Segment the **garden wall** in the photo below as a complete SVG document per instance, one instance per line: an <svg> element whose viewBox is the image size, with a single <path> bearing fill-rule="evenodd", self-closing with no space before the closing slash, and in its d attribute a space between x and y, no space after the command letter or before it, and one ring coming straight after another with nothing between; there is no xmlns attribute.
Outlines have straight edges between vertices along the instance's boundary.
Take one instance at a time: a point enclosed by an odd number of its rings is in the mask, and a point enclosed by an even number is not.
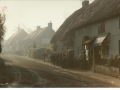
<svg viewBox="0 0 120 90"><path fill-rule="evenodd" d="M95 72L107 75L119 78L119 68L112 67L99 65L95 65L95 69L94 70Z"/></svg>

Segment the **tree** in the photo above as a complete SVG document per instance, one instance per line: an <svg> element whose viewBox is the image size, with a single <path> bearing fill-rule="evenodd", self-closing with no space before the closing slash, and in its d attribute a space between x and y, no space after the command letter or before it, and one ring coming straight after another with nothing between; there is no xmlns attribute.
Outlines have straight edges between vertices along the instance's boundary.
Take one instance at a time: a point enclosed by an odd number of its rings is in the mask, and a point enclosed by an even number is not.
<svg viewBox="0 0 120 90"><path fill-rule="evenodd" d="M5 12L4 14L6 7L3 7L1 11L3 12L0 12L0 54L2 51L2 41L4 37L5 29L4 22L5 24Z"/></svg>

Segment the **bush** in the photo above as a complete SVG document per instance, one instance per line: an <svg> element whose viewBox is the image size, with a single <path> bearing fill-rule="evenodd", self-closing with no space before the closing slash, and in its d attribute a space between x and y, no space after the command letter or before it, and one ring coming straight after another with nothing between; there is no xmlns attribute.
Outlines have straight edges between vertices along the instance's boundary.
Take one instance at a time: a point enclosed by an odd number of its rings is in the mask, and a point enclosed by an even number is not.
<svg viewBox="0 0 120 90"><path fill-rule="evenodd" d="M103 65L107 64L107 61L109 60L105 59L96 59L95 62L95 64L99 65Z"/></svg>
<svg viewBox="0 0 120 90"><path fill-rule="evenodd" d="M110 66L119 68L120 66L120 59L108 59L107 67L108 66Z"/></svg>
<svg viewBox="0 0 120 90"><path fill-rule="evenodd" d="M42 58L44 58L43 55L45 52L46 48L30 48L28 51L28 56L32 58L44 59Z"/></svg>
<svg viewBox="0 0 120 90"><path fill-rule="evenodd" d="M0 68L1 68L5 67L5 65L4 61L0 58Z"/></svg>
<svg viewBox="0 0 120 90"><path fill-rule="evenodd" d="M107 65L110 66L114 66L115 62L114 63L114 59L108 59L108 61Z"/></svg>

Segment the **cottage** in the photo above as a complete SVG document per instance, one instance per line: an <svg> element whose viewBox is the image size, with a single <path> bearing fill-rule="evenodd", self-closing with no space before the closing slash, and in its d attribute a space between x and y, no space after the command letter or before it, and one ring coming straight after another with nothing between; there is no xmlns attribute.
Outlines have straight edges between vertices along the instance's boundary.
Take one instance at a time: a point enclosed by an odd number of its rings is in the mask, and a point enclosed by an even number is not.
<svg viewBox="0 0 120 90"><path fill-rule="evenodd" d="M18 31L11 36L6 42L4 45L4 50L7 51L14 51L12 52L18 51L22 51L22 39L28 35L22 28L21 30L19 26L18 28Z"/></svg>
<svg viewBox="0 0 120 90"><path fill-rule="evenodd" d="M50 41L55 32L52 28L52 23L50 23L52 22L48 23L48 27L42 28L39 26L37 26L37 30L34 31L27 36L22 40L24 52L25 54L30 47L41 48L48 48L50 43Z"/></svg>
<svg viewBox="0 0 120 90"><path fill-rule="evenodd" d="M83 50L84 51L86 52L87 60L88 60L93 57L93 53L98 58L103 58L105 59L109 57L109 55L113 55L115 58L115 56L120 54L120 10L119 12L120 6L120 0L95 0L90 4L89 5L89 0L84 0L82 3L82 8L81 8L73 13L74 14L70 15L60 27L55 34L50 42L56 44L57 49L59 47L61 47L55 43L61 42L60 43L62 44L62 48L65 47L65 48L70 47L68 48L73 48L75 52L74 51L74 56L77 58L82 55ZM74 42L73 45L72 45L68 42ZM64 43L67 42L67 44Z"/></svg>

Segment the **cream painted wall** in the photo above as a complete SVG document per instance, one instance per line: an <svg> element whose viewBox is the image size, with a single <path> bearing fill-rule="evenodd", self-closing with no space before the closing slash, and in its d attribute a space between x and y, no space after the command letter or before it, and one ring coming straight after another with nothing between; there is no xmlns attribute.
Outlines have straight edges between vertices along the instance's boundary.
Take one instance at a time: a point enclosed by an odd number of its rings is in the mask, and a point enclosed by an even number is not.
<svg viewBox="0 0 120 90"><path fill-rule="evenodd" d="M110 38L109 36L110 43L110 47L109 45L110 50L109 51L109 55L114 55L112 56L119 55L119 45L118 41L120 40L120 36L119 21L119 17L115 17L117 18L113 18L105 21L105 33L110 33ZM83 36L95 37L101 34L98 34L98 24L93 24L93 25L85 27L83 29L79 29L75 31L74 47L75 53L74 51L75 57L79 57L79 53L78 55L77 51L78 53L77 48L78 47L81 45L83 38ZM84 34L82 34L78 35L78 33L82 30L84 31Z"/></svg>

